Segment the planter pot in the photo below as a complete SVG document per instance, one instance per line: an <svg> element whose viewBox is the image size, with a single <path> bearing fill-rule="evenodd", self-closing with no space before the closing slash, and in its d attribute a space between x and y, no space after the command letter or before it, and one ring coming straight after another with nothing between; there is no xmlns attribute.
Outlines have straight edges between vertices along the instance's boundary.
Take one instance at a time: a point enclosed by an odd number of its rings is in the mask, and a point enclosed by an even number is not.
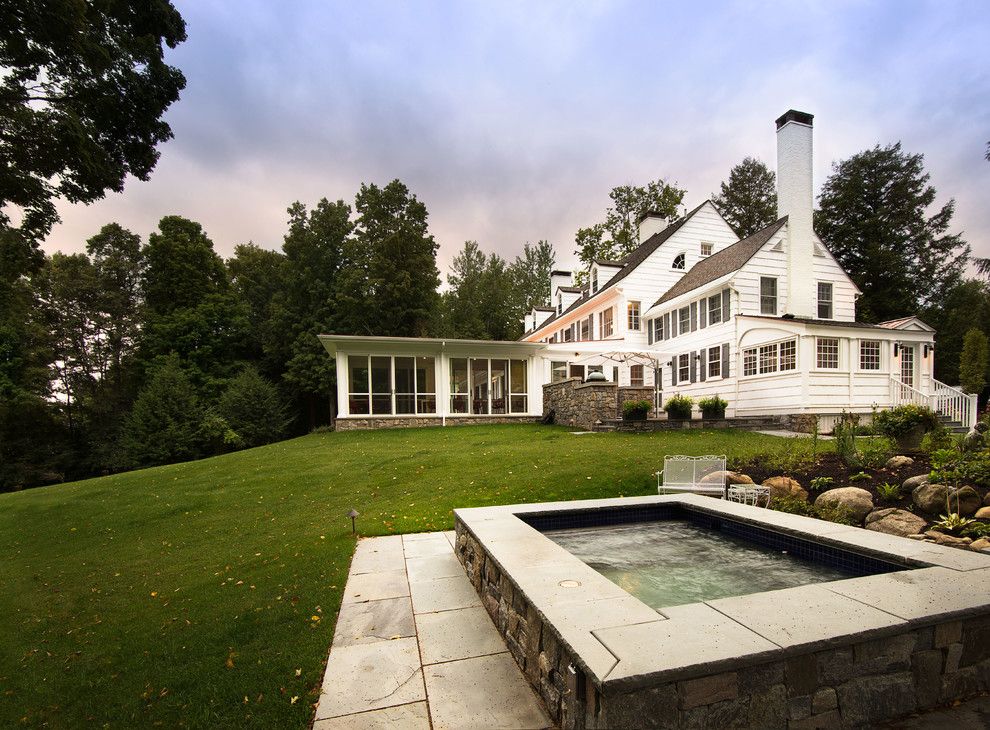
<svg viewBox="0 0 990 730"><path fill-rule="evenodd" d="M692 417L689 413L689 415L667 412L667 420L672 421L690 421Z"/></svg>
<svg viewBox="0 0 990 730"><path fill-rule="evenodd" d="M922 440L926 432L923 426L918 425L905 433L896 437L896 441L899 451L903 452L906 451L913 452L919 450Z"/></svg>
<svg viewBox="0 0 990 730"><path fill-rule="evenodd" d="M710 411L702 410L702 416L703 420L725 420L725 409L715 411Z"/></svg>
<svg viewBox="0 0 990 730"><path fill-rule="evenodd" d="M623 414L623 421L645 421L648 417L648 413L636 413L634 414Z"/></svg>

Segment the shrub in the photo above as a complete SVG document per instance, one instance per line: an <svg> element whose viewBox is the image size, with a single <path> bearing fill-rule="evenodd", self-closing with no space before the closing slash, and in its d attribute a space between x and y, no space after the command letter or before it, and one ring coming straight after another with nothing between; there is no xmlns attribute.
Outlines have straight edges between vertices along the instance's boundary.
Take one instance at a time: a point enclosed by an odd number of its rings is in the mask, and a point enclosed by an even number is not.
<svg viewBox="0 0 990 730"><path fill-rule="evenodd" d="M645 419L652 408L652 403L648 400L629 400L624 402L622 407L623 417L628 420L640 420Z"/></svg>
<svg viewBox="0 0 990 730"><path fill-rule="evenodd" d="M858 522L854 517L848 508L840 504L832 504L828 505L812 505L813 516L823 520L845 525L858 526Z"/></svg>
<svg viewBox="0 0 990 730"><path fill-rule="evenodd" d="M669 419L690 419L691 417L694 403L693 399L687 396L680 395L676 395L668 399L664 407Z"/></svg>
<svg viewBox="0 0 990 730"><path fill-rule="evenodd" d="M772 498L770 508L779 511L811 517L846 525L854 525L858 524L848 509L841 505L815 505L793 496L783 496Z"/></svg>
<svg viewBox="0 0 990 730"><path fill-rule="evenodd" d="M890 439L884 436L870 437L859 449L860 460L863 466L874 469L878 469L884 466L888 460L893 456L896 448L894 442Z"/></svg>
<svg viewBox="0 0 990 730"><path fill-rule="evenodd" d="M970 328L964 336L962 352L960 356L959 375L961 389L967 393L981 393L986 385L986 376L989 356L987 336L977 328Z"/></svg>
<svg viewBox="0 0 990 730"><path fill-rule="evenodd" d="M924 453L931 454L935 451L943 449L949 449L955 446L955 440L950 431L939 423L939 426L925 434L922 440L920 447Z"/></svg>
<svg viewBox="0 0 990 730"><path fill-rule="evenodd" d="M155 372L146 386L141 390L125 423L122 440L125 457L129 465L138 467L168 464L197 458L201 455L202 437L201 429L202 413L197 396L187 376L174 357L166 360Z"/></svg>
<svg viewBox="0 0 990 730"><path fill-rule="evenodd" d="M721 398L716 393L716 395L700 399L698 405L702 412L703 418L716 419L724 418L728 402Z"/></svg>
<svg viewBox="0 0 990 730"><path fill-rule="evenodd" d="M271 443L277 440L284 434L289 422L286 409L275 386L263 377L252 367L246 367L227 386L218 403L218 411L245 447L252 447Z"/></svg>
<svg viewBox="0 0 990 730"><path fill-rule="evenodd" d="M841 418L837 421L833 430L836 453L845 464L851 468L859 468L861 464L860 455L856 443L856 432L858 424L858 416L843 413Z"/></svg>
<svg viewBox="0 0 990 730"><path fill-rule="evenodd" d="M990 451L970 452L961 452L955 449L944 449L935 451L932 455L932 469L928 479L933 483L956 485L967 484L986 487L990 487Z"/></svg>
<svg viewBox="0 0 990 730"><path fill-rule="evenodd" d="M895 502L901 497L901 489L900 485L886 482L876 486L879 499L882 502Z"/></svg>
<svg viewBox="0 0 990 730"><path fill-rule="evenodd" d="M908 434L916 428L923 428L926 432L937 428L940 424L935 412L928 408L911 404L906 404L887 410L878 411L875 415L873 424L875 431L895 439Z"/></svg>
<svg viewBox="0 0 990 730"><path fill-rule="evenodd" d="M969 537L975 540L982 538L990 538L990 523L977 521L973 521L961 529L961 536L965 537Z"/></svg>

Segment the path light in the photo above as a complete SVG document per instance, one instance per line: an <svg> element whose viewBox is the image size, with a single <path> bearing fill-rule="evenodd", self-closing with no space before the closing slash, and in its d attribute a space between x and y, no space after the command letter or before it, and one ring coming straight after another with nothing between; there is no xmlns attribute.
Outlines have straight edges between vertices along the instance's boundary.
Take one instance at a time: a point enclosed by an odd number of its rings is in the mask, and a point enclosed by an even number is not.
<svg viewBox="0 0 990 730"><path fill-rule="evenodd" d="M348 514L351 519L352 523L352 533L356 535L356 526L355 521L359 514L356 510L352 508Z"/></svg>

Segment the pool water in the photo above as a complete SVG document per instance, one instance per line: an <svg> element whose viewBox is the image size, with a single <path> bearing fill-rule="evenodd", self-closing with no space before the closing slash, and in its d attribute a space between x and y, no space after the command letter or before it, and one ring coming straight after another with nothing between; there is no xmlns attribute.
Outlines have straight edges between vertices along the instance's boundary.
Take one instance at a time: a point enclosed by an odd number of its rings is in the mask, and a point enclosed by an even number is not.
<svg viewBox="0 0 990 730"><path fill-rule="evenodd" d="M653 609L847 578L854 574L791 555L784 551L770 549L682 520L665 521L545 531L546 536Z"/></svg>

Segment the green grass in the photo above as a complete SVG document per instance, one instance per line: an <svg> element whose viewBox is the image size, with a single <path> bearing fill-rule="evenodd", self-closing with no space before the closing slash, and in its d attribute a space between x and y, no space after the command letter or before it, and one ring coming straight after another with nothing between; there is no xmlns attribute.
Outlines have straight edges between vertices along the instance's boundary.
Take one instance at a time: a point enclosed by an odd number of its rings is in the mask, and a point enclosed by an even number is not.
<svg viewBox="0 0 990 730"><path fill-rule="evenodd" d="M306 727L311 719L354 544L346 512L359 509L358 529L364 536L451 528L453 507L654 493L656 472L665 453L723 453L742 458L763 452L802 451L808 444L741 432L571 435L563 428L512 425L504 426L318 434L220 457L0 496L0 588L0 727L153 726Z"/></svg>

